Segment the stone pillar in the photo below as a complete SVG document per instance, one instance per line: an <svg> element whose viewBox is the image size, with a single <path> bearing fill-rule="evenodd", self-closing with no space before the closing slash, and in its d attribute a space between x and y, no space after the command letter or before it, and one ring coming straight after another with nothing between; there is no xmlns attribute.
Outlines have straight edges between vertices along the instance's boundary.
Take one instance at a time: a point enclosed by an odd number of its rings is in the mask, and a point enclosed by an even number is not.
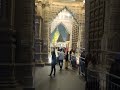
<svg viewBox="0 0 120 90"><path fill-rule="evenodd" d="M14 22L14 1L16 0L0 0L0 90L20 90L17 88L16 87L17 84L16 83L14 69L15 69L14 64L15 66L14 60L15 62L15 37Z"/></svg>
<svg viewBox="0 0 120 90"><path fill-rule="evenodd" d="M72 49L76 49L77 48L77 44L79 33L79 27L76 21L75 20L73 24L72 35Z"/></svg>
<svg viewBox="0 0 120 90"><path fill-rule="evenodd" d="M15 65L16 69L15 67L16 78L19 84L21 84L21 85L24 89L25 90L34 90L34 65L33 54L34 56L33 47L33 38L34 40L33 36L34 32L33 33L34 25L34 15L35 7L34 3L35 4L34 0L16 0L15 5L16 5L15 10L16 10L15 13L15 21L16 37L17 41L16 42L16 50Z"/></svg>
<svg viewBox="0 0 120 90"><path fill-rule="evenodd" d="M34 47L35 49L34 54L34 58L37 63L40 63L41 57L41 39L42 41L41 36L42 24L43 18L42 20L41 16L37 16L36 14L35 18L36 16L35 21L35 29L34 34L35 32L34 39Z"/></svg>
<svg viewBox="0 0 120 90"><path fill-rule="evenodd" d="M88 42L89 36L89 17L90 19L89 15L89 11L90 5L89 0L85 0L85 50L88 51L89 51L89 40Z"/></svg>

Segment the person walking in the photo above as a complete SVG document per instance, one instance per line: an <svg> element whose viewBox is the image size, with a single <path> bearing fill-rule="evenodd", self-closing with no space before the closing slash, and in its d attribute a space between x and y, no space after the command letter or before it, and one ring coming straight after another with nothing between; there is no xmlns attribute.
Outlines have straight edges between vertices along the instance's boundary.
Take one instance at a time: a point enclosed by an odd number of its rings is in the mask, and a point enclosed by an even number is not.
<svg viewBox="0 0 120 90"><path fill-rule="evenodd" d="M71 61L71 57L72 55L73 49L71 49L70 52L70 59Z"/></svg>
<svg viewBox="0 0 120 90"><path fill-rule="evenodd" d="M54 69L54 74L53 74L55 77L56 69L55 67L56 63L56 58L55 49L52 53L52 60L51 67L51 71L49 76L51 76L53 72Z"/></svg>
<svg viewBox="0 0 120 90"><path fill-rule="evenodd" d="M58 62L58 50L59 49L55 48L56 60L56 65Z"/></svg>
<svg viewBox="0 0 120 90"><path fill-rule="evenodd" d="M69 55L67 50L65 58L65 69L68 69L68 59Z"/></svg>
<svg viewBox="0 0 120 90"><path fill-rule="evenodd" d="M79 62L80 60L79 64L80 62L80 72L81 74L80 75L84 76L85 72L85 52L84 50L81 54L80 58Z"/></svg>
<svg viewBox="0 0 120 90"><path fill-rule="evenodd" d="M60 70L62 70L64 57L64 53L62 49L61 49L58 56L59 62Z"/></svg>
<svg viewBox="0 0 120 90"><path fill-rule="evenodd" d="M75 52L72 52L71 61L72 67L73 69L76 68L77 62L76 64L76 59Z"/></svg>

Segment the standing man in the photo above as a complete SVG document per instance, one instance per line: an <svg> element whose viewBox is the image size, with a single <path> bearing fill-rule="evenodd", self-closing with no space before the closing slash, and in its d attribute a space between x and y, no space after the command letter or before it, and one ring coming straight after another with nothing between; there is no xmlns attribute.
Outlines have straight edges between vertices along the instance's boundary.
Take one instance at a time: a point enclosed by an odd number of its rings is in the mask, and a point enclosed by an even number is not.
<svg viewBox="0 0 120 90"><path fill-rule="evenodd" d="M64 57L64 53L62 49L61 49L58 56L59 62L60 70L62 70Z"/></svg>
<svg viewBox="0 0 120 90"><path fill-rule="evenodd" d="M54 74L53 74L55 77L56 69L55 67L56 63L56 58L55 49L52 53L52 59L51 68L51 72L49 76L51 76L53 72L54 69Z"/></svg>
<svg viewBox="0 0 120 90"><path fill-rule="evenodd" d="M84 77L85 71L85 52L84 50L81 54L80 59L80 65L81 75L83 75Z"/></svg>
<svg viewBox="0 0 120 90"><path fill-rule="evenodd" d="M67 50L65 57L65 69L68 69L68 59L69 55Z"/></svg>
<svg viewBox="0 0 120 90"><path fill-rule="evenodd" d="M56 58L56 63L58 63L58 50L56 46L55 50Z"/></svg>

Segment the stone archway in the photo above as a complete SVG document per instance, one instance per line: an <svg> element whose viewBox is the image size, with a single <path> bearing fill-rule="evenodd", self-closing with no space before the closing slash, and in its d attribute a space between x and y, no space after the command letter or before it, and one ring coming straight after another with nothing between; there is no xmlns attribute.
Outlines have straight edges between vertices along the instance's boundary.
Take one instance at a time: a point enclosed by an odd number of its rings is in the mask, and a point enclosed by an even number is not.
<svg viewBox="0 0 120 90"><path fill-rule="evenodd" d="M69 3L69 5L67 4L58 4L60 5L56 4L58 5L51 3L49 5L44 8L45 15L44 20L45 24L44 22L44 30L42 31L43 33L42 32L42 37L44 40L42 41L46 42L47 46L46 48L47 49L43 48L44 49L46 50L43 50L45 52L43 53L47 55L44 56L48 55L48 54L50 50L49 51L50 43L49 45L50 41L51 26L52 21L56 18L61 11L65 9L72 15L73 19L73 24L72 22L73 27L72 28L72 32L75 33L72 37L74 38L72 40L75 42L71 45L75 45L75 47L77 46L78 38L79 37L75 37L80 35L78 35L79 33L79 26L81 22L82 24L82 21L80 15L82 12L79 11L82 10L83 6L84 8L83 4L77 3L71 6ZM68 28L67 30L69 30Z"/></svg>
<svg viewBox="0 0 120 90"><path fill-rule="evenodd" d="M56 18L54 18L54 20L52 20L53 22L51 22L51 29L49 33L51 33L57 26L58 25L61 23L66 27L66 30L70 33L70 42L72 42L73 24L75 22L76 26L78 26L78 24L72 12L66 6L58 12L58 14L57 14ZM60 19L60 22L58 17L63 13L65 13L65 15L67 15L68 14L69 17L66 16L66 18ZM68 22L67 20L65 21L63 19L69 18ZM70 45L71 49L73 44ZM55 19L57 19L57 21L55 21ZM52 23L54 24L52 25ZM77 35L76 37L78 37ZM66 22L67 21L67 23ZM54 22L56 22L54 23ZM63 16L64 17L64 16ZM60 17L61 18L61 17ZM54 26L53 26L54 25ZM77 28L78 29L78 28ZM76 32L76 31L75 31ZM76 35L76 34L75 34ZM49 38L50 39L50 38ZM77 45L76 46L77 46Z"/></svg>
<svg viewBox="0 0 120 90"><path fill-rule="evenodd" d="M69 10L69 6L65 6L61 8L55 12L56 13L51 14L50 20L52 21L57 17L55 16L59 16L57 15L64 10L67 10L72 16L74 20L78 23L79 23L80 18L77 17L77 12L73 11L70 9Z"/></svg>

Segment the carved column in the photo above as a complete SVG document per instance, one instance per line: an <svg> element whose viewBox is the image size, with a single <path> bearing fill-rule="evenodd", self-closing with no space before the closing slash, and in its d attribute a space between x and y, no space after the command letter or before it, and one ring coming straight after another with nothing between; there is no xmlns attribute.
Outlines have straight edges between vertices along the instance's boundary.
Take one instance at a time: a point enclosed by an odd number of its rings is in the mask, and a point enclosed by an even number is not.
<svg viewBox="0 0 120 90"><path fill-rule="evenodd" d="M47 3L43 4L42 3L43 15L43 22L42 26L43 26L41 33L42 43L41 56L41 57L44 62L48 62L48 33L49 35L48 30L48 21L49 17L48 19L49 15L48 12L49 14L49 4Z"/></svg>
<svg viewBox="0 0 120 90"><path fill-rule="evenodd" d="M33 33L34 25L34 11L35 5L33 4L35 4L34 0L16 0L15 5L16 3L15 19L16 39L17 37L16 48L16 58L15 62L16 70L15 69L16 77L17 81L21 84L22 87L23 85L24 90L34 90L34 66L33 53L34 55L33 50L33 38L34 40L33 36L34 32Z"/></svg>
<svg viewBox="0 0 120 90"><path fill-rule="evenodd" d="M89 11L90 5L89 0L86 0L85 3L85 47L86 51L89 51L89 41L88 43L89 35L89 17L90 19L89 15Z"/></svg>
<svg viewBox="0 0 120 90"><path fill-rule="evenodd" d="M16 83L14 69L15 69L14 65L16 64L14 64L15 58L15 37L14 22L14 0L0 0L0 90L17 90L15 89L20 90L17 88L16 87L17 84Z"/></svg>
<svg viewBox="0 0 120 90"><path fill-rule="evenodd" d="M72 49L76 49L77 47L77 43L78 39L79 31L78 25L76 21L73 22L72 35Z"/></svg>

